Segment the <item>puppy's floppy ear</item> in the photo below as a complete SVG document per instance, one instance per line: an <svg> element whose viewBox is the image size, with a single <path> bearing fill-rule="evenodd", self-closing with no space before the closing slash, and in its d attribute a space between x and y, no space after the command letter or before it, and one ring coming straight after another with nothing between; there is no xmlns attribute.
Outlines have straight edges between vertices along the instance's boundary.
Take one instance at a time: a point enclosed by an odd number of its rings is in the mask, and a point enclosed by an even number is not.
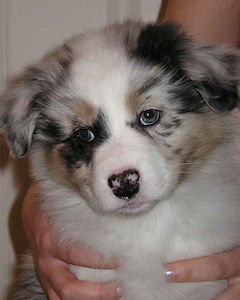
<svg viewBox="0 0 240 300"><path fill-rule="evenodd" d="M15 82L13 87L8 90L4 96L1 104L0 117L0 128L2 129L6 136L12 152L15 156L20 157L24 157L27 153L30 147L32 140L33 133L36 126L37 119L39 115L39 110L34 106L35 101L41 93L41 85L39 85L37 80L34 80L34 70L28 69L24 75Z"/></svg>
<svg viewBox="0 0 240 300"><path fill-rule="evenodd" d="M2 101L0 104L0 130L4 132L6 136L12 152L16 157L24 157L28 152L31 146L35 129L42 111L48 102L50 93L54 92L58 86L62 84L65 79L70 60L69 49L65 47L53 52L48 55L36 65L28 68L22 76L18 78L14 84L9 89L3 97Z"/></svg>
<svg viewBox="0 0 240 300"><path fill-rule="evenodd" d="M230 111L238 105L238 93L239 67L239 59L237 54L230 50L223 47L204 46L195 42L185 33L180 25L172 23L162 23L157 25L148 25L143 28L139 36L136 49L133 54L138 57L154 64L158 64L164 69L174 74L174 80L187 80L194 89L194 95L200 94L200 99L201 105L207 104L212 109L217 112L223 112Z"/></svg>
<svg viewBox="0 0 240 300"><path fill-rule="evenodd" d="M192 56L186 64L187 68L186 69L188 75L193 83L195 89L210 108L216 112L220 113L230 111L239 105L239 93L238 89L240 72L240 61L237 53L229 49L222 47L201 46L195 45L192 49Z"/></svg>

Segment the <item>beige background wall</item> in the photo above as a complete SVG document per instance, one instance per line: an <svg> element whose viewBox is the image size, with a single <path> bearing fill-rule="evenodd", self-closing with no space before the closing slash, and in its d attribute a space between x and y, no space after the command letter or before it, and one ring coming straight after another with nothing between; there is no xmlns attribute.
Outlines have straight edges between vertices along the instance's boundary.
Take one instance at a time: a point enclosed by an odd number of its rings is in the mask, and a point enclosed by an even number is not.
<svg viewBox="0 0 240 300"><path fill-rule="evenodd" d="M96 28L108 23L130 17L147 20L155 20L158 14L161 0L0 0L0 94L7 85L7 80L17 73L26 65L41 57L47 50L59 44L65 39L82 30ZM24 164L28 161L14 160L10 157L4 141L0 140L0 300L6 299L7 291L13 272L16 259L22 252L25 246L25 242L22 229L20 217L20 209L22 199L30 180L27 169Z"/></svg>

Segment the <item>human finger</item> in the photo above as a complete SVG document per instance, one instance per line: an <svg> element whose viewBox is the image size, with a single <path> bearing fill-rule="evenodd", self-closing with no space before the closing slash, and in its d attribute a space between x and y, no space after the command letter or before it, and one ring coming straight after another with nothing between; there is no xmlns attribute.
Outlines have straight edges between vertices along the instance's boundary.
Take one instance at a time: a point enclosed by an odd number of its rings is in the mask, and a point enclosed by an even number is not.
<svg viewBox="0 0 240 300"><path fill-rule="evenodd" d="M240 286L240 276L235 276L237 277L233 277L228 280L230 286L235 284L239 284Z"/></svg>
<svg viewBox="0 0 240 300"><path fill-rule="evenodd" d="M214 299L217 300L239 300L240 298L240 280L238 279L235 283L230 285L230 287Z"/></svg>
<svg viewBox="0 0 240 300"><path fill-rule="evenodd" d="M167 270L167 274L170 281L179 282L191 282L208 281L224 279L228 279L235 276L240 275L240 247L233 248L233 250L219 254L202 257L193 259L170 263L165 266Z"/></svg>
<svg viewBox="0 0 240 300"><path fill-rule="evenodd" d="M48 295L48 299L51 300L61 300L54 291L53 289L50 289L47 294Z"/></svg>
<svg viewBox="0 0 240 300"><path fill-rule="evenodd" d="M57 294L55 292L49 283L49 282L45 276L41 274L38 274L38 277L42 287L47 295L49 300L61 300Z"/></svg>
<svg viewBox="0 0 240 300"><path fill-rule="evenodd" d="M117 289L113 283L94 283L82 281L78 280L68 269L68 266L60 261L56 261L47 269L41 270L45 275L52 288L55 292L60 298L62 300L77 300L75 299L94 300L102 299L109 300L117 300Z"/></svg>
<svg viewBox="0 0 240 300"><path fill-rule="evenodd" d="M99 269L114 269L118 268L118 263L117 259L112 258L108 260L104 259L104 257L100 254L83 245L77 245L77 246L73 244L69 245L63 245L61 242L61 245L56 244L53 255L57 258L64 261L69 264L77 265L90 268Z"/></svg>

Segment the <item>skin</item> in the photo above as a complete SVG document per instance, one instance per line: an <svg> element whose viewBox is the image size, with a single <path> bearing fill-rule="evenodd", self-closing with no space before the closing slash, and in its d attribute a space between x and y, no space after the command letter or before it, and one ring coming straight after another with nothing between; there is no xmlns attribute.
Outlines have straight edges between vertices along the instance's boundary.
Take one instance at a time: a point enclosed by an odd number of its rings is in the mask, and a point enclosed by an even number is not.
<svg viewBox="0 0 240 300"><path fill-rule="evenodd" d="M174 282L194 282L227 279L229 288L223 293L215 298L215 300L235 300L239 299L240 291L240 247L236 247L231 251L224 253L188 260L171 263L165 266L168 271L168 275L169 281Z"/></svg>
<svg viewBox="0 0 240 300"><path fill-rule="evenodd" d="M209 1L205 0L197 1L199 0L164 0L164 11L161 11L159 15L158 22L164 21L169 22L174 22L182 24L185 31L196 40L209 44L222 44L233 47L239 46L240 28L240 2L237 0L213 0Z"/></svg>
<svg viewBox="0 0 240 300"><path fill-rule="evenodd" d="M57 245L54 240L46 216L37 208L38 197L37 186L35 182L30 188L23 202L23 222L30 246L34 255L39 275L40 280L50 300L74 300L79 299L90 300L96 300L101 299L112 300L117 299L118 290L112 283L102 284L96 284L78 281L73 274L68 271L68 264L72 264L96 268L102 268L103 263L102 256L82 246ZM240 28L240 0L170 0L163 4L164 9L161 13L158 22L162 21L173 21L183 24L185 30L195 39L208 44L222 44L233 47L239 46ZM229 287L225 292L217 297L216 300L232 300L239 299L240 291L240 246L226 253L218 254L185 261L171 263L166 266L169 281L174 282L187 282L223 279L228 279ZM118 268L118 262L112 259L107 265L105 263L105 268Z"/></svg>

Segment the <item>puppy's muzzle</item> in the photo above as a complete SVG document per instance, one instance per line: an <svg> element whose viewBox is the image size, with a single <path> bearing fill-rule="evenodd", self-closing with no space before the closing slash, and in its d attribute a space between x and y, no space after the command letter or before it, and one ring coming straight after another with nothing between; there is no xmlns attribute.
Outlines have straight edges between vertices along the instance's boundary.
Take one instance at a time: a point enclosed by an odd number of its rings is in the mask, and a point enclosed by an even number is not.
<svg viewBox="0 0 240 300"><path fill-rule="evenodd" d="M134 169L129 169L119 174L112 174L108 179L108 184L114 194L114 195L127 201L132 198L138 193L140 185L139 184L139 180L140 176L138 171Z"/></svg>

